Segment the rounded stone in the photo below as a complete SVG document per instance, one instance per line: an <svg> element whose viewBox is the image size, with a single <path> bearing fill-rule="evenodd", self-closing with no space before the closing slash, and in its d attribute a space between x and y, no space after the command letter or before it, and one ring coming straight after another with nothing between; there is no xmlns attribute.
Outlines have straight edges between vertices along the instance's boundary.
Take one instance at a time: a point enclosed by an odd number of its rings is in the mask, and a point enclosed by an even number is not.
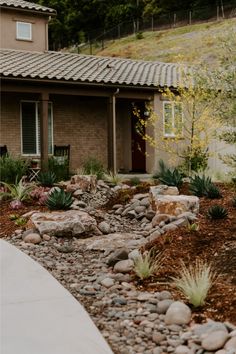
<svg viewBox="0 0 236 354"><path fill-rule="evenodd" d="M228 338L228 333L227 333L224 331L218 330L210 333L203 339L201 344L204 349L208 351L214 351L222 348Z"/></svg>
<svg viewBox="0 0 236 354"><path fill-rule="evenodd" d="M101 284L102 285L107 288L109 288L114 285L115 282L114 279L110 278L106 278L104 279L100 282Z"/></svg>
<svg viewBox="0 0 236 354"><path fill-rule="evenodd" d="M128 260L123 260L116 263L113 269L114 272L117 273L128 273L133 270L134 262L130 259L126 259Z"/></svg>
<svg viewBox="0 0 236 354"><path fill-rule="evenodd" d="M107 222L103 221L98 224L98 229L104 234L109 234L110 232L110 226Z"/></svg>
<svg viewBox="0 0 236 354"><path fill-rule="evenodd" d="M51 238L49 235L45 234L44 233L42 237L44 241L49 241Z"/></svg>
<svg viewBox="0 0 236 354"><path fill-rule="evenodd" d="M158 302L157 307L157 313L161 314L165 314L170 306L174 301L170 299L165 299L167 300L162 300Z"/></svg>
<svg viewBox="0 0 236 354"><path fill-rule="evenodd" d="M234 336L230 339L228 339L230 340L226 342L228 343L226 343L224 348L227 350L231 350L232 349L236 351L236 336Z"/></svg>
<svg viewBox="0 0 236 354"><path fill-rule="evenodd" d="M187 346L183 345L178 345L180 346L177 346L175 350L175 354L190 354L191 351L190 350Z"/></svg>
<svg viewBox="0 0 236 354"><path fill-rule="evenodd" d="M183 324L187 324L190 322L191 318L191 311L189 307L183 303L178 301L176 301L171 304L166 313L165 319L165 323L168 325L173 324L179 324L179 325Z"/></svg>
<svg viewBox="0 0 236 354"><path fill-rule="evenodd" d="M27 243L39 244L42 240L39 234L37 233L31 233L27 235L24 238L24 242Z"/></svg>

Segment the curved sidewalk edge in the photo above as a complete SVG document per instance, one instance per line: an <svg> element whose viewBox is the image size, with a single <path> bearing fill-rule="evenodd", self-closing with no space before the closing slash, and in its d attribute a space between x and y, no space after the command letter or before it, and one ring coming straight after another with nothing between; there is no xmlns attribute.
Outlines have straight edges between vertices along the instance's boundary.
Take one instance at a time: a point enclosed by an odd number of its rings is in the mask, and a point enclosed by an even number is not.
<svg viewBox="0 0 236 354"><path fill-rule="evenodd" d="M81 305L50 273L28 256L16 248L5 241L0 240L1 277L0 292L1 303L0 352L6 354L113 354L110 348L85 310Z"/></svg>

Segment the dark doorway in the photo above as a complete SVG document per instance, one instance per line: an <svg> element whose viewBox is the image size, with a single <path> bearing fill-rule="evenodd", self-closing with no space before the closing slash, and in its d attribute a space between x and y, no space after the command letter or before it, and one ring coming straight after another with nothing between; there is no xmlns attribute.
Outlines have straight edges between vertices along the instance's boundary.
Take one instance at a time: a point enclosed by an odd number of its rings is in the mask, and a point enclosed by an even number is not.
<svg viewBox="0 0 236 354"><path fill-rule="evenodd" d="M140 118L145 120L144 110L145 112L145 103L143 102L135 102L132 108L131 127L131 133L132 155L132 172L146 172L146 151L145 140L142 138L145 134L145 127L140 124ZM138 112L137 114L133 112Z"/></svg>

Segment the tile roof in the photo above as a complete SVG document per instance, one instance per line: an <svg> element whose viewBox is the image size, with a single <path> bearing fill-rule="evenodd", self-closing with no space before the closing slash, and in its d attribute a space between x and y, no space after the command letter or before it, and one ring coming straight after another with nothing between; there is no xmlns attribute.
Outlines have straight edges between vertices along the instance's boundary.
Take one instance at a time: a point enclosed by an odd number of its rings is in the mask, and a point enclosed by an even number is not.
<svg viewBox="0 0 236 354"><path fill-rule="evenodd" d="M56 10L43 6L37 4L22 0L0 0L0 7L18 8L21 9L36 11L38 12L50 14L56 14Z"/></svg>
<svg viewBox="0 0 236 354"><path fill-rule="evenodd" d="M168 63L145 61L140 61L127 59L95 56L84 55L53 52L32 52L4 49L0 49L0 73L2 77L21 78L48 80L57 80L70 82L119 85L150 87L179 87L182 72L187 70L185 66Z"/></svg>

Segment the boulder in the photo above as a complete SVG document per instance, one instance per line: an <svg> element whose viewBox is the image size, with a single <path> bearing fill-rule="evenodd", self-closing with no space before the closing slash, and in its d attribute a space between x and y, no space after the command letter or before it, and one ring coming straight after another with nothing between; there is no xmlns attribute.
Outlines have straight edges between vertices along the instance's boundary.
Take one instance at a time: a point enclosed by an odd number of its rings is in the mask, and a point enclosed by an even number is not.
<svg viewBox="0 0 236 354"><path fill-rule="evenodd" d="M78 189L81 189L83 193L84 192L95 193L97 189L97 177L94 175L75 175L71 177L71 179L70 184L78 186L77 190Z"/></svg>
<svg viewBox="0 0 236 354"><path fill-rule="evenodd" d="M228 338L228 333L224 332L226 331L217 330L206 335L204 339L202 341L201 345L205 350L210 351L215 351L222 348Z"/></svg>
<svg viewBox="0 0 236 354"><path fill-rule="evenodd" d="M84 233L93 232L96 228L96 220L87 213L83 211L77 210L69 210L67 211L57 211L42 213L44 212L35 213L32 215L30 220L33 225L41 235L46 234L50 236L77 236Z"/></svg>
<svg viewBox="0 0 236 354"><path fill-rule="evenodd" d="M197 214L199 210L199 198L195 196L177 195L160 195L155 197L155 199L153 199L152 206L153 208L156 212L156 214L166 214L174 216L177 216L185 212L189 211L195 214Z"/></svg>
<svg viewBox="0 0 236 354"><path fill-rule="evenodd" d="M42 240L39 234L37 233L30 233L24 237L24 242L29 243L37 244L41 242Z"/></svg>
<svg viewBox="0 0 236 354"><path fill-rule="evenodd" d="M191 318L191 311L189 307L183 303L178 301L176 301L171 304L166 313L165 320L165 322L167 325L176 324L180 325L187 324L190 322Z"/></svg>
<svg viewBox="0 0 236 354"><path fill-rule="evenodd" d="M149 194L151 201L154 199L155 201L156 196L163 195L179 195L179 191L177 187L164 185L156 185L158 186L154 186L150 187Z"/></svg>
<svg viewBox="0 0 236 354"><path fill-rule="evenodd" d="M128 273L133 270L134 262L130 259L126 259L128 260L123 260L116 263L113 269L114 272L117 273Z"/></svg>

